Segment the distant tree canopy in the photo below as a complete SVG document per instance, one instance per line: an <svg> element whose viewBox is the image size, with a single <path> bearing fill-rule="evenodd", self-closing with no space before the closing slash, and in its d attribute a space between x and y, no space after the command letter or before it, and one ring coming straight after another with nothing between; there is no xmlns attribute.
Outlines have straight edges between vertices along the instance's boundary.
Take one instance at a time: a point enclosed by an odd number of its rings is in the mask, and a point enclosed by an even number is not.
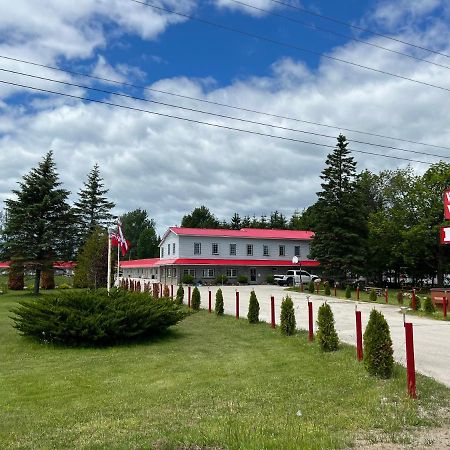
<svg viewBox="0 0 450 450"><path fill-rule="evenodd" d="M196 208L189 214L183 216L181 224L182 227L197 228L220 228L220 223L218 219L214 216L206 206L201 206Z"/></svg>

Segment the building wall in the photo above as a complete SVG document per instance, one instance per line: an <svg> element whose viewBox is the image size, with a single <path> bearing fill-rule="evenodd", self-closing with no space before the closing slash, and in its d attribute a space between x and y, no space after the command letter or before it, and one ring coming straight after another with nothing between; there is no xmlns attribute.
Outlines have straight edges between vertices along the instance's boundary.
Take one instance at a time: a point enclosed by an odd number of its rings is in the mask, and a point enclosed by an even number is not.
<svg viewBox="0 0 450 450"><path fill-rule="evenodd" d="M172 231L166 237L160 244L160 259L174 259L182 257L184 256L180 256L179 240L179 236L174 234ZM175 253L173 247L175 244ZM170 247L170 252L169 250Z"/></svg>

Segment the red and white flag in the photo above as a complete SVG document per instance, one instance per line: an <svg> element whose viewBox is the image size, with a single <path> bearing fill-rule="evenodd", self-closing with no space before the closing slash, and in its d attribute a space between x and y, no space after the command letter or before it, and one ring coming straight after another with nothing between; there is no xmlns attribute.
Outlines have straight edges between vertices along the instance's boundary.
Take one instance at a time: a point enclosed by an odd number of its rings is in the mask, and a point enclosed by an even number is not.
<svg viewBox="0 0 450 450"><path fill-rule="evenodd" d="M120 247L122 255L123 257L126 254L130 247L130 241L126 240L123 234L122 227L120 222L118 222L118 228L117 233L111 233L110 236L111 241L111 245L115 247Z"/></svg>

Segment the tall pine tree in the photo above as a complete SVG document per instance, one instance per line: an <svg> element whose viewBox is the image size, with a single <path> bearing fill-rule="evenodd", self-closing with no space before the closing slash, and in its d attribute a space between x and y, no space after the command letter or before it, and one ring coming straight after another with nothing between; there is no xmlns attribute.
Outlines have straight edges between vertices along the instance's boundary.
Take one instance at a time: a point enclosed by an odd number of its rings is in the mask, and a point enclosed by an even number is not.
<svg viewBox="0 0 450 450"><path fill-rule="evenodd" d="M320 261L325 274L332 277L342 278L351 273L358 273L364 266L365 241L367 236L367 218L361 205L359 192L356 188L356 163L347 148L348 143L344 135L339 135L336 148L327 156L326 167L323 171L321 177L323 181L321 185L322 191L318 193L318 208L320 213L316 219L315 236L312 242L310 256Z"/></svg>
<svg viewBox="0 0 450 450"><path fill-rule="evenodd" d="M108 200L105 196L109 189L104 189L103 179L100 175L100 170L98 164L95 164L88 176L83 188L78 193L79 199L74 204L74 208L78 229L79 246L83 245L89 235L94 231L96 227L101 227L106 228L112 221L114 217L109 211L116 205Z"/></svg>
<svg viewBox="0 0 450 450"><path fill-rule="evenodd" d="M59 176L56 170L51 150L45 156L42 161L25 176L19 184L20 188L12 191L16 198L6 200L7 216L3 232L5 251L14 264L20 264L35 271L34 293L39 294L40 277L42 269L49 267L54 260L60 257L66 249L66 242L71 238L69 234L73 220L71 210L67 200L70 191L60 188Z"/></svg>

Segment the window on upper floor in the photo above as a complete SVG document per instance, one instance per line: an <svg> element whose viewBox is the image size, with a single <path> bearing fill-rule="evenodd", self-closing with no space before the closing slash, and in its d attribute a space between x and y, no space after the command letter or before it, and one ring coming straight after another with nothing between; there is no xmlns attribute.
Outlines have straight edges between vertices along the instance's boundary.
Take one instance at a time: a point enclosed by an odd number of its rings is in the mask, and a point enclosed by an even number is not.
<svg viewBox="0 0 450 450"><path fill-rule="evenodd" d="M247 244L247 256L252 256L253 254L253 244Z"/></svg>
<svg viewBox="0 0 450 450"><path fill-rule="evenodd" d="M197 242L195 242L194 245L194 254L196 255L200 255L201 253L201 243Z"/></svg>
<svg viewBox="0 0 450 450"><path fill-rule="evenodd" d="M172 254L175 255L176 244L174 242L172 245Z"/></svg>
<svg viewBox="0 0 450 450"><path fill-rule="evenodd" d="M294 255L296 256L300 256L300 245L296 245L295 247L294 245Z"/></svg>
<svg viewBox="0 0 450 450"><path fill-rule="evenodd" d="M219 253L219 247L218 243L212 243L212 254L214 255L218 255Z"/></svg>
<svg viewBox="0 0 450 450"><path fill-rule="evenodd" d="M170 255L170 252L171 248L170 244L167 244L167 254Z"/></svg>
<svg viewBox="0 0 450 450"><path fill-rule="evenodd" d="M279 256L285 256L285 247L284 245L280 245L279 248Z"/></svg>
<svg viewBox="0 0 450 450"><path fill-rule="evenodd" d="M164 247L161 247L161 258L164 258Z"/></svg>
<svg viewBox="0 0 450 450"><path fill-rule="evenodd" d="M235 243L231 243L230 246L230 255L236 255L236 245Z"/></svg>
<svg viewBox="0 0 450 450"><path fill-rule="evenodd" d="M263 245L263 256L269 256L269 246L267 245Z"/></svg>

